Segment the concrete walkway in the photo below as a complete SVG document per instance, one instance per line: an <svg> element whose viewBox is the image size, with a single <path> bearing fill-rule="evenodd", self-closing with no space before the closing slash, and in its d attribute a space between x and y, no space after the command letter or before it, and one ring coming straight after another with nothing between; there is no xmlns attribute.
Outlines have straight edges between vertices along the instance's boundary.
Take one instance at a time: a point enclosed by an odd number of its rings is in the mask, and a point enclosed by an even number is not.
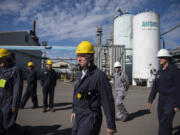
<svg viewBox="0 0 180 135"><path fill-rule="evenodd" d="M42 89L38 82L38 98L40 107L37 109L31 109L32 105L31 100L29 100L24 109L19 111L18 120L17 118L17 123L24 127L29 127L32 131L33 135L71 135L71 129L72 125L70 122L70 116L72 111L72 107L73 83L66 83L58 81L57 86L55 92L55 108L56 112L52 112L42 113ZM151 113L147 110L146 105L147 98L150 91L150 89L143 87L130 87L128 95L125 101L125 105L127 109L130 114L129 118L127 122L123 122L117 121L116 123L117 127L117 131L116 135L156 135L157 133L158 125L156 107L157 109L157 101L154 102L152 108ZM180 112L178 112L175 117L174 124L174 135L180 135ZM103 118L103 122L100 135L107 135L106 130L106 121L104 116Z"/></svg>

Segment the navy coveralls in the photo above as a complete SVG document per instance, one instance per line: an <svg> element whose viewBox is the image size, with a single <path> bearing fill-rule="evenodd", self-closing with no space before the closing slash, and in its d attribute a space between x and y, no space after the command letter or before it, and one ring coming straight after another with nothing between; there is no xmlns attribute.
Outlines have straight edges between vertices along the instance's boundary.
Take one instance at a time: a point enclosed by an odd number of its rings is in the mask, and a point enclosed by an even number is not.
<svg viewBox="0 0 180 135"><path fill-rule="evenodd" d="M55 71L52 68L51 70L45 69L42 73L41 80L41 84L43 88L43 107L46 108L48 107L47 98L48 100L48 94L49 96L49 108L51 108L51 110L54 106L54 91L56 84L57 75Z"/></svg>
<svg viewBox="0 0 180 135"><path fill-rule="evenodd" d="M31 98L33 103L33 107L37 107L38 106L37 93L37 74L35 70L31 70L33 71L28 71L27 76L27 88L25 93L21 102L21 106L23 109L25 105L30 96L31 96Z"/></svg>
<svg viewBox="0 0 180 135"><path fill-rule="evenodd" d="M180 108L180 90L179 83L180 77L179 70L174 66L169 64L165 70L161 69L157 72L156 76L151 92L149 96L148 102L152 103L156 96L157 92L159 93L158 108L158 112L159 128L158 135L172 135L172 127L173 119L175 115L174 109L172 108L176 107Z"/></svg>
<svg viewBox="0 0 180 135"><path fill-rule="evenodd" d="M78 76L77 81L75 85L74 91L73 102L73 113L75 113L75 118L72 129L72 135L98 135L100 131L102 121L102 117L101 104L103 107L106 118L108 128L114 130L116 129L115 122L115 112L114 99L113 99L111 86L106 75L101 71L98 69L93 65L87 72L85 76L81 79L82 73L81 71L79 76L78 74ZM80 95L82 96L77 96Z"/></svg>
<svg viewBox="0 0 180 135"><path fill-rule="evenodd" d="M12 68L4 69L3 69L0 75L0 135L4 134L2 133L3 131L7 133L5 134L9 134L14 135L15 128L14 128L16 124L15 123L17 116L17 112L13 112L12 114L12 107L18 108L20 104L22 92L23 86L23 82L22 75L19 69L15 67L10 67Z"/></svg>

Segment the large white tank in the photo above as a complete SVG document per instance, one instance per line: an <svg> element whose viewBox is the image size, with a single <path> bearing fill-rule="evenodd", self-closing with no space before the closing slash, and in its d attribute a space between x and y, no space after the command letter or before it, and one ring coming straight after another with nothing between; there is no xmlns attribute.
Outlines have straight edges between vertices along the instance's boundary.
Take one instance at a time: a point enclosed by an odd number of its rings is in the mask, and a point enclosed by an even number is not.
<svg viewBox="0 0 180 135"><path fill-rule="evenodd" d="M158 50L159 50L160 42L160 19L159 15L153 12L142 12L144 13L137 14L133 19L133 85L134 85L138 84L136 83L143 80L147 82L150 76L150 71L151 69L155 69L157 70L159 66L157 58L156 58Z"/></svg>
<svg viewBox="0 0 180 135"><path fill-rule="evenodd" d="M113 44L116 45L124 45L126 50L125 55L126 53L125 62L125 69L126 73L128 76L129 80L132 80L132 35L133 29L132 31L133 23L133 15L129 14L124 14L120 16L116 16L118 17L114 18L113 27Z"/></svg>
<svg viewBox="0 0 180 135"><path fill-rule="evenodd" d="M132 48L132 26L133 22L132 24L133 15L127 14L123 14L125 15L117 16L114 20L113 36L113 44L116 45L125 45L125 48Z"/></svg>

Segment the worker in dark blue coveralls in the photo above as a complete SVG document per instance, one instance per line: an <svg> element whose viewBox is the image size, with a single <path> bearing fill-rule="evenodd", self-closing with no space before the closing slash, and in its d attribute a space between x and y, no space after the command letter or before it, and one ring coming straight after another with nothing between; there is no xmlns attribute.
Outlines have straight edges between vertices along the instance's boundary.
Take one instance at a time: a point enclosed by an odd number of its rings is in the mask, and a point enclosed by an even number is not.
<svg viewBox="0 0 180 135"><path fill-rule="evenodd" d="M23 86L22 72L16 67L12 58L8 50L4 49L0 49L0 66L2 69L1 73L0 74L0 135L26 135L26 133L21 130L18 129L20 129L18 125L14 122L16 122L17 115L18 113L18 109L20 105L21 98Z"/></svg>
<svg viewBox="0 0 180 135"><path fill-rule="evenodd" d="M107 129L108 135L112 135L116 132L115 117L115 109L114 100L113 98L111 86L107 77L104 72L100 71L94 64L93 62L94 58L94 49L93 45L89 42L88 41L84 41L79 44L77 49L76 52L77 56L77 60L81 70L80 75L78 75L76 83L74 89L73 104L73 108L71 116L71 122L73 122L72 133L72 135L99 135L100 130L102 122L102 115L101 106L102 104L103 108L106 118L107 124Z"/></svg>
<svg viewBox="0 0 180 135"><path fill-rule="evenodd" d="M54 108L53 110L54 104L54 93L56 84L57 76L56 72L52 69L52 60L48 60L46 64L46 69L42 72L41 79L41 84L43 88L43 112L47 112L47 108L49 107L51 112L55 112ZM48 103L48 95L49 97L49 106Z"/></svg>
<svg viewBox="0 0 180 135"><path fill-rule="evenodd" d="M179 85L180 75L178 69L174 66L169 63L171 56L167 50L166 49L162 49L158 52L157 56L159 59L159 60L161 67L159 71L157 72L153 86L148 99L147 107L150 109L152 103L155 98L157 93L159 93L158 108L158 114L159 126L158 135L172 135L172 126L174 117L176 112L178 112L180 108L180 89Z"/></svg>
<svg viewBox="0 0 180 135"><path fill-rule="evenodd" d="M26 92L25 92L21 102L21 108L25 108L24 107L29 98L31 97L32 103L33 103L33 107L31 108L36 108L38 107L37 92L37 74L35 70L34 69L34 63L30 61L29 63L28 61L27 67L28 65L27 80L27 87Z"/></svg>

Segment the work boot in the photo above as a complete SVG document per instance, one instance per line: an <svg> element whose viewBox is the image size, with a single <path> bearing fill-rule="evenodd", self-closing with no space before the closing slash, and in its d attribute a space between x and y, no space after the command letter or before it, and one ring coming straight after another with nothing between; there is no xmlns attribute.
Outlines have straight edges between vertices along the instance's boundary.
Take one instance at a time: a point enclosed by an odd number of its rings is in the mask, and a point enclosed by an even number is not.
<svg viewBox="0 0 180 135"><path fill-rule="evenodd" d="M119 118L116 118L116 122L117 121L125 122L128 118L129 114L128 116L128 113L124 114Z"/></svg>
<svg viewBox="0 0 180 135"><path fill-rule="evenodd" d="M55 112L55 111L52 107L50 110L51 112Z"/></svg>
<svg viewBox="0 0 180 135"><path fill-rule="evenodd" d="M44 107L42 112L44 113L47 112L47 109L45 108Z"/></svg>

